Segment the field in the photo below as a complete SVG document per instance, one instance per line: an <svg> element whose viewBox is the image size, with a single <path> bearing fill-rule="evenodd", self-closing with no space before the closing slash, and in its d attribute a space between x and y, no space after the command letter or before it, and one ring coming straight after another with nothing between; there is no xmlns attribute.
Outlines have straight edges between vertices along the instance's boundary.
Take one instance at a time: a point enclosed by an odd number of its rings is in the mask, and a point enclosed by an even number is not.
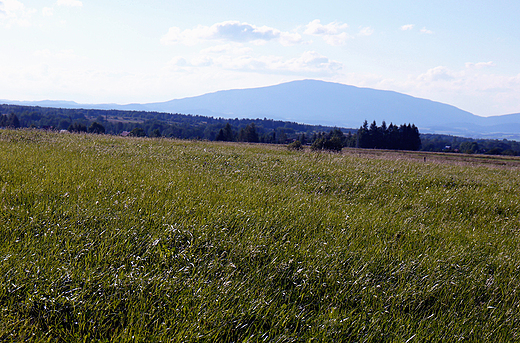
<svg viewBox="0 0 520 343"><path fill-rule="evenodd" d="M342 154L290 151L278 146L135 138L2 130L0 140L0 341L204 342L209 341L244 342L270 341L279 342L340 341L362 342L483 342L520 341L520 159L474 156L344 150Z"/></svg>

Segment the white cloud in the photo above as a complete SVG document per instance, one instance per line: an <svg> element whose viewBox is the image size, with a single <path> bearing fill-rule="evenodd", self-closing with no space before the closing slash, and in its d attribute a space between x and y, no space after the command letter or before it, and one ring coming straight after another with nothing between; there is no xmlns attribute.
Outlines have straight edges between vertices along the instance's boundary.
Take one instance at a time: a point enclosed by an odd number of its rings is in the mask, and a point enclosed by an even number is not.
<svg viewBox="0 0 520 343"><path fill-rule="evenodd" d="M471 69L480 69L484 68L491 67L495 66L495 63L491 61L487 62L485 62L473 63L469 62L465 64L466 68Z"/></svg>
<svg viewBox="0 0 520 343"><path fill-rule="evenodd" d="M24 4L16 0L2 0L0 3L0 24L2 24L6 27L11 27L13 24L21 26L30 26L30 21L32 14L37 11L34 9L30 9L26 8Z"/></svg>
<svg viewBox="0 0 520 343"><path fill-rule="evenodd" d="M321 24L320 20L316 19L307 24L304 34L315 36L320 36L327 44L335 46L340 46L345 44L349 40L356 37L352 35L345 31L349 28L348 24L343 24L336 22L332 22L325 25ZM369 27L361 27L358 32L357 36L371 36L374 32L373 28Z"/></svg>
<svg viewBox="0 0 520 343"><path fill-rule="evenodd" d="M281 32L280 37L280 43L285 46L287 46L302 43L302 36L296 32Z"/></svg>
<svg viewBox="0 0 520 343"><path fill-rule="evenodd" d="M323 36L323 40L328 44L334 46L340 46L345 44L348 40L353 38L352 36L345 32L344 32L334 35L325 35Z"/></svg>
<svg viewBox="0 0 520 343"><path fill-rule="evenodd" d="M331 75L336 73L342 68L342 64L336 61L333 61L326 57L314 51L307 51L298 57L289 59L278 56L263 56L257 57L245 56L239 56L228 59L215 59L214 62L227 69L258 72L263 73L288 74L311 75Z"/></svg>
<svg viewBox="0 0 520 343"><path fill-rule="evenodd" d="M374 29L370 27L365 27L360 29L359 34L361 36L370 36L374 33Z"/></svg>
<svg viewBox="0 0 520 343"><path fill-rule="evenodd" d="M413 24L408 24L400 27L401 30L404 31L410 31L414 29L415 27L415 25ZM423 27L420 31L420 33L425 34L434 34L434 32L428 29L425 28L427 27Z"/></svg>
<svg viewBox="0 0 520 343"><path fill-rule="evenodd" d="M257 45L264 44L269 41L276 41L285 46L305 43L310 45L310 41L303 41L301 34L294 30L290 32L283 32L277 29L265 26L261 27L246 23L237 21L226 21L210 26L206 26L200 25L192 29L187 29L183 30L178 27L170 27L168 31L161 39L161 43L165 45L170 45L181 44L191 46L204 42L211 41L224 41L244 43L252 43ZM349 27L347 24L334 22L324 25L317 18L305 26L304 34L308 35L321 37L327 44L335 46L343 45L350 39L356 38L352 35L346 31ZM374 32L372 27L361 27L358 32L357 36L371 36Z"/></svg>
<svg viewBox="0 0 520 343"><path fill-rule="evenodd" d="M233 43L234 44L229 44L219 45L208 48L201 50L201 54L205 55L208 54L225 54L242 55L249 54L253 52L253 49L249 47L245 47L241 44Z"/></svg>
<svg viewBox="0 0 520 343"><path fill-rule="evenodd" d="M321 24L320 20L316 19L311 22L306 26L307 28L304 33L310 35L335 35L345 30L349 27L348 24L341 24L336 22L332 22L326 25Z"/></svg>
<svg viewBox="0 0 520 343"><path fill-rule="evenodd" d="M83 5L82 1L76 0L57 0L56 5L60 6L73 7L82 7Z"/></svg>
<svg viewBox="0 0 520 343"><path fill-rule="evenodd" d="M33 55L40 58L43 58L55 60L69 60L76 59L79 57L75 54L74 50L68 49L70 50L59 50L61 51L55 53L50 51L49 49L42 49L44 50L39 50L34 52Z"/></svg>
<svg viewBox="0 0 520 343"><path fill-rule="evenodd" d="M185 58L181 57L174 57L169 63L169 65L174 66L183 67L188 66L188 63Z"/></svg>
<svg viewBox="0 0 520 343"><path fill-rule="evenodd" d="M454 72L444 66L439 66L428 70L427 72L420 75L417 78L418 81L423 82L430 83L440 81L449 81L455 79L456 76Z"/></svg>
<svg viewBox="0 0 520 343"><path fill-rule="evenodd" d="M211 36L215 39L219 39L240 42L254 41L261 40L268 41L280 37L280 31L265 26L259 27L249 24L236 21L228 21L213 25L210 29L212 32Z"/></svg>
<svg viewBox="0 0 520 343"><path fill-rule="evenodd" d="M298 57L287 59L283 57L271 55L263 56L252 56L250 49L237 46L224 45L202 50L199 55L192 57L188 63L184 57L176 57L169 62L169 69L172 71L187 71L196 68L206 68L210 67L216 70L224 70L261 73L266 74L282 74L319 75L326 76L335 74L344 67L340 62L334 61L314 51L307 51Z"/></svg>
<svg viewBox="0 0 520 343"><path fill-rule="evenodd" d="M177 44L194 45L204 41L214 40L219 41L246 42L252 42L257 44L261 44L272 40L276 40L285 45L299 43L302 37L296 33L282 32L279 30L265 26L260 27L250 24L237 21L224 21L226 22L217 23L211 26L204 26L200 25L193 29L182 30L177 27L171 27L166 35L162 36L161 43L167 45Z"/></svg>
<svg viewBox="0 0 520 343"><path fill-rule="evenodd" d="M333 73L339 71L343 66L340 62L334 61L314 51L308 51L303 53L300 57L288 61L285 64L289 70L297 71L318 72L324 72Z"/></svg>
<svg viewBox="0 0 520 343"><path fill-rule="evenodd" d="M45 16L53 16L54 12L54 9L49 7L44 7L42 10L42 15Z"/></svg>
<svg viewBox="0 0 520 343"><path fill-rule="evenodd" d="M337 22L332 22L326 25L321 24L320 20L316 19L307 24L304 34L316 36L321 36L326 43L330 45L337 46L344 45L347 41L353 37L345 31L349 27L348 24L341 24Z"/></svg>

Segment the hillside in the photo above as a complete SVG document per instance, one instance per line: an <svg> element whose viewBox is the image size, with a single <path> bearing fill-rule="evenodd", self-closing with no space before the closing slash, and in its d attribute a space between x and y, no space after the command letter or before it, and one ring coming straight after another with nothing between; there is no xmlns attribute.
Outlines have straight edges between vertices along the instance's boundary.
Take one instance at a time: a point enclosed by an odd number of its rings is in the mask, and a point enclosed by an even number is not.
<svg viewBox="0 0 520 343"><path fill-rule="evenodd" d="M348 150L341 154L294 152L278 146L90 135L24 130L0 130L0 310L0 342L246 342L381 342L453 342L463 337L467 342L509 342L520 338L519 251L520 186L518 158L383 152L375 150Z"/></svg>

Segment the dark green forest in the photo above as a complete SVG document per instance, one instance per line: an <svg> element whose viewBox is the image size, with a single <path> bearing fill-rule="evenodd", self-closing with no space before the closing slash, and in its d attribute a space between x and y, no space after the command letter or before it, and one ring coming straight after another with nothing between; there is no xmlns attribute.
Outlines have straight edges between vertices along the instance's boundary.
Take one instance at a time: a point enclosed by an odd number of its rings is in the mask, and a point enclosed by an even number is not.
<svg viewBox="0 0 520 343"><path fill-rule="evenodd" d="M56 130L68 130L74 132L92 132L91 127L94 122L102 126L106 134L120 135L125 132L132 132L136 135L185 139L218 140L260 142L265 143L285 144L306 134L329 131L332 127L316 125L308 125L268 119L227 119L185 114L174 114L155 112L87 109L69 109L11 105L0 105L0 127L27 127ZM228 123L227 137L218 137L220 130L225 128ZM12 117L16 117L17 123L12 123ZM97 124L97 130L102 130ZM251 134L254 130L256 134Z"/></svg>
<svg viewBox="0 0 520 343"><path fill-rule="evenodd" d="M310 145L313 150L328 150L337 151L344 147L369 148L399 150L417 150L439 152L481 153L499 155L520 155L520 143L516 141L483 139L476 139L434 134L420 134L418 129L414 124L388 125L384 122L379 127L374 120L370 125L365 121L359 129L300 124L294 122L280 121L269 119L225 119L186 114L174 114L157 112L85 109L71 109L10 105L0 105L0 128L32 128L50 130L66 130L72 132L87 132L99 134L125 135L187 139L289 144L294 148Z"/></svg>

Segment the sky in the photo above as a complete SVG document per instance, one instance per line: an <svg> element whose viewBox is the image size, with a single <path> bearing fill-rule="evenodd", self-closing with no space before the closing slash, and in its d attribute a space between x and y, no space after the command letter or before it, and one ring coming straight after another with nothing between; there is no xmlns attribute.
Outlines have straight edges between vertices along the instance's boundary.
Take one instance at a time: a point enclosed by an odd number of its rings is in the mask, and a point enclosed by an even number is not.
<svg viewBox="0 0 520 343"><path fill-rule="evenodd" d="M266 0L262 1L234 0L219 1L197 0L184 1L142 0L0 0L0 99L24 101L47 100L67 100L82 103L140 103L159 102L229 89L262 87L300 79L315 79L378 89L395 91L452 105L480 116L520 113L520 5L517 0L472 1L374 0L356 1Z"/></svg>

